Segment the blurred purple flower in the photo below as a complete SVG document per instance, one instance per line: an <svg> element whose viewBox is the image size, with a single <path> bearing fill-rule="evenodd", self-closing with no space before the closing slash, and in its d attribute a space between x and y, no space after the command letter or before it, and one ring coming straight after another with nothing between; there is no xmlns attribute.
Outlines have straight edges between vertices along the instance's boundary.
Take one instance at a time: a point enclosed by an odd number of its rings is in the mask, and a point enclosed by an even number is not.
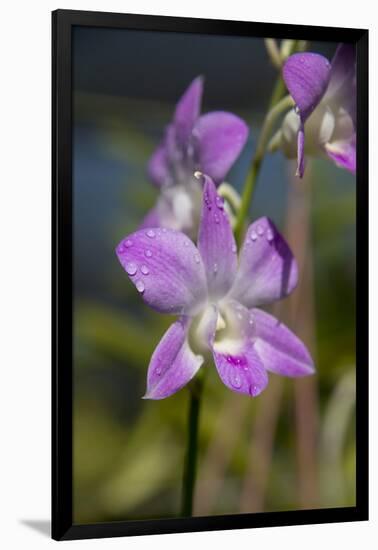
<svg viewBox="0 0 378 550"><path fill-rule="evenodd" d="M304 171L304 155L328 157L339 166L353 173L356 171L356 71L355 48L353 44L339 44L331 64L325 57L315 53L296 53L288 58L283 68L283 79L297 107L286 115L281 129L272 141L273 147L280 147L289 158L297 158L297 174L302 178Z"/></svg>
<svg viewBox="0 0 378 550"><path fill-rule="evenodd" d="M141 227L161 226L181 230L195 238L199 221L202 191L200 182L193 177L195 171L200 170L208 174L217 184L221 183L240 153L248 137L248 128L243 120L231 113L220 111L216 111L200 116L200 112L203 89L203 78L197 77L190 85L177 103L173 119L166 129L164 138L151 157L148 167L148 173L151 180L161 191L156 205L146 216Z"/></svg>
<svg viewBox="0 0 378 550"><path fill-rule="evenodd" d="M223 203L212 180L208 176L197 175L204 186L202 210L197 246L183 233L165 228L152 228L140 230L123 239L116 250L120 262L146 303L159 312L181 316L167 331L153 353L148 370L146 399L163 399L178 391L192 379L203 363L205 356L212 354L219 376L225 385L235 392L255 396L262 392L268 383L268 371L292 377L305 376L314 372L313 362L304 344L282 323L257 307L280 299L290 294L297 284L298 271L296 262L287 244L272 222L264 216L250 225L238 258L236 244Z"/></svg>

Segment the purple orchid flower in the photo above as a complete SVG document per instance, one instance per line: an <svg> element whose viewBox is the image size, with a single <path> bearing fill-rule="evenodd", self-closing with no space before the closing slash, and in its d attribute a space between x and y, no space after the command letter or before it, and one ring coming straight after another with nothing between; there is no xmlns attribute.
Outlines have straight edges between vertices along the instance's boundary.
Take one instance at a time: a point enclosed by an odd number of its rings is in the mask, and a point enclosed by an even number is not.
<svg viewBox="0 0 378 550"><path fill-rule="evenodd" d="M152 228L140 230L123 239L116 250L120 262L146 303L159 312L180 315L179 319L170 326L153 353L148 370L146 399L163 399L177 392L193 378L203 363L206 355L212 354L220 378L227 387L238 393L256 396L262 392L268 383L268 371L291 377L305 376L314 373L313 362L305 346L288 328L275 318L257 307L280 299L290 294L297 284L298 272L296 262L286 242L269 219L264 217L251 224L238 257L236 244L224 205L210 177L200 175L204 186L202 209L197 246L182 232L165 228Z"/></svg>
<svg viewBox="0 0 378 550"><path fill-rule="evenodd" d="M181 230L195 238L197 231L201 207L202 188L200 182L192 176L197 169L208 174L217 184L221 183L243 148L248 136L248 128L243 120L231 113L220 111L211 112L200 116L200 112L203 89L203 78L197 77L190 85L177 104L172 122L167 127L163 140L149 160L148 173L151 180L161 190L156 206L146 215L141 227L161 226Z"/></svg>
<svg viewBox="0 0 378 550"><path fill-rule="evenodd" d="M297 174L302 178L304 171L304 155L328 157L337 165L353 173L356 171L356 71L355 48L353 44L339 44L331 64L324 56L314 53L296 53L288 58L283 68L283 79L297 107L286 115L281 129L272 141L273 145L280 147L289 158L297 158Z"/></svg>

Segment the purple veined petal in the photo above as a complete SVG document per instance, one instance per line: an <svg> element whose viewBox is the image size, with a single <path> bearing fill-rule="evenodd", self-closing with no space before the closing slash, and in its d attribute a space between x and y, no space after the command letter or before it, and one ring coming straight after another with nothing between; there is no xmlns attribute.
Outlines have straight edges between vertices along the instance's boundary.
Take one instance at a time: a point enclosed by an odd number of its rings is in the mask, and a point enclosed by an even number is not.
<svg viewBox="0 0 378 550"><path fill-rule="evenodd" d="M153 354L149 365L147 377L147 390L144 398L156 400L166 398L180 390L183 387L193 378L203 363L203 357L192 352L187 340L187 335L191 320L188 318L182 318L171 325L160 341Z"/></svg>
<svg viewBox="0 0 378 550"><path fill-rule="evenodd" d="M324 99L330 99L340 95L342 100L346 95L355 94L355 89L353 85L356 73L356 48L354 44L343 43L338 45L334 56L331 62L331 72L329 85Z"/></svg>
<svg viewBox="0 0 378 550"><path fill-rule="evenodd" d="M286 85L297 106L302 122L304 122L316 107L322 98L327 89L331 72L331 64L326 58L316 53L305 52L291 55L286 61L283 68L283 77Z"/></svg>
<svg viewBox="0 0 378 550"><path fill-rule="evenodd" d="M301 122L297 137L297 168L296 175L302 178L304 174L305 159L304 158L305 136L303 123Z"/></svg>
<svg viewBox="0 0 378 550"><path fill-rule="evenodd" d="M182 145L187 144L194 125L200 113L203 90L203 78L200 76L194 79L178 102L176 108L174 116L174 124L177 138Z"/></svg>
<svg viewBox="0 0 378 550"><path fill-rule="evenodd" d="M268 382L268 375L253 345L252 337L254 330L254 325L251 321L250 311L234 300L223 301L218 315L216 336L213 342L209 341L218 373L224 384L232 390L239 393L256 396L265 388Z"/></svg>
<svg viewBox="0 0 378 550"><path fill-rule="evenodd" d="M245 122L234 114L226 112L211 112L200 117L197 121L193 129L193 136L195 140L197 157L199 169L213 179L217 185L222 182L233 164L236 160L244 146L248 136L248 128Z"/></svg>
<svg viewBox="0 0 378 550"><path fill-rule="evenodd" d="M155 206L148 211L138 228L140 230L146 228L154 227L158 227L161 225L159 213L158 208Z"/></svg>
<svg viewBox="0 0 378 550"><path fill-rule="evenodd" d="M251 313L254 324L254 341L255 349L266 369L277 374L292 377L300 377L313 374L315 370L312 358L302 341L283 324L274 317L265 312L258 309L252 309Z"/></svg>
<svg viewBox="0 0 378 550"><path fill-rule="evenodd" d="M336 165L345 169L354 174L356 173L356 135L354 134L349 139L341 140L332 142L325 145L325 149L328 156Z"/></svg>
<svg viewBox="0 0 378 550"><path fill-rule="evenodd" d="M254 397L260 394L266 387L268 383L268 375L262 363L251 342L243 341L245 342L239 342L239 346L231 346L229 351L218 352L213 348L213 356L217 371L223 383L232 391Z"/></svg>
<svg viewBox="0 0 378 550"><path fill-rule="evenodd" d="M298 270L296 261L288 245L271 220L263 216L249 226L239 257L239 267L231 290L229 294L230 298L234 298L248 308L276 301L290 294L296 286L298 279Z"/></svg>
<svg viewBox="0 0 378 550"><path fill-rule="evenodd" d="M197 176L202 179L204 183L203 190L203 200L201 217L198 238L198 247L205 267L207 279L209 295L212 298L219 298L224 296L231 287L234 279L237 267L237 262L236 245L229 219L224 207L223 199L217 194L215 186L212 180L207 176L201 174Z"/></svg>
<svg viewBox="0 0 378 550"><path fill-rule="evenodd" d="M190 239L182 233L171 229L161 228L150 228L133 233L121 241L116 250L119 261L146 303L156 310L164 313L177 314L196 314L203 306L207 298L207 290L205 269L198 250Z"/></svg>
<svg viewBox="0 0 378 550"><path fill-rule="evenodd" d="M170 181L170 173L165 142L164 140L156 149L150 158L148 164L147 171L148 175L151 180L157 187L161 187Z"/></svg>

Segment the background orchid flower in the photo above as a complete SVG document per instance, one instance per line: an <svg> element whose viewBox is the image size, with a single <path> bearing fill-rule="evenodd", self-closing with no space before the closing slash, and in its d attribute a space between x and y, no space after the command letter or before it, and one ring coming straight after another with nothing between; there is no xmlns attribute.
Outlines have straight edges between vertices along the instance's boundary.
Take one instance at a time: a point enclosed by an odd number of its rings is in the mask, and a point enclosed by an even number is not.
<svg viewBox="0 0 378 550"><path fill-rule="evenodd" d="M203 79L199 76L190 85L176 105L173 119L166 129L164 138L150 159L148 167L148 173L151 180L161 191L156 205L147 215L141 227L162 226L181 230L195 238L197 231L201 207L202 188L200 182L192 176L197 169L210 175L217 184L221 183L240 153L248 137L248 128L243 120L231 113L220 111L211 112L200 116L201 103L203 90Z"/></svg>
<svg viewBox="0 0 378 550"><path fill-rule="evenodd" d="M356 169L356 71L355 48L353 44L339 44L331 64L323 55L307 52L294 54L288 58L283 68L283 78L290 93L296 104L295 108L286 115L281 128L271 142L271 149L281 148L289 158L297 158L297 174L302 178L304 171L304 155L328 157L339 166L353 173Z"/></svg>
<svg viewBox="0 0 378 550"><path fill-rule="evenodd" d="M148 370L146 399L163 399L178 391L192 379L203 364L206 355L212 355L218 373L223 383L234 392L255 396L262 392L268 383L267 371L294 377L307 375L314 372L313 362L304 344L285 326L272 316L257 307L271 303L290 294L297 284L298 272L296 262L286 242L269 219L263 217L250 225L238 257L236 244L223 203L212 180L208 176L197 175L204 185L202 207L197 246L182 232L165 228L152 228L139 230L123 239L116 250L120 262L145 302L159 312L180 315L167 331L153 353Z"/></svg>

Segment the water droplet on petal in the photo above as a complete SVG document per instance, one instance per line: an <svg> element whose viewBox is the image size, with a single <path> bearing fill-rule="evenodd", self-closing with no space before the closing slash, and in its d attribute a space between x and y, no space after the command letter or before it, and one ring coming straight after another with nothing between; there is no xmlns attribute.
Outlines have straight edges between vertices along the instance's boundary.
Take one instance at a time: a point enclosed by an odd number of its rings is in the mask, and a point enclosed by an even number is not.
<svg viewBox="0 0 378 550"><path fill-rule="evenodd" d="M126 264L126 272L131 276L135 275L137 272L138 268L136 264L132 262L130 262Z"/></svg>
<svg viewBox="0 0 378 550"><path fill-rule="evenodd" d="M252 396L256 396L258 392L258 390L257 386L254 385L250 387L250 393Z"/></svg>
<svg viewBox="0 0 378 550"><path fill-rule="evenodd" d="M156 367L155 371L154 371L157 376L160 376L162 372L162 370L160 366L159 366L157 367Z"/></svg>
<svg viewBox="0 0 378 550"><path fill-rule="evenodd" d="M257 234L253 229L250 234L250 238L252 241L256 241L257 237Z"/></svg>
<svg viewBox="0 0 378 550"><path fill-rule="evenodd" d="M223 210L224 206L224 199L218 195L217 195L216 199L216 203L217 207L221 210Z"/></svg>
<svg viewBox="0 0 378 550"><path fill-rule="evenodd" d="M124 248L130 248L133 244L131 240L129 239L127 240L126 241L124 246L126 247Z"/></svg>
<svg viewBox="0 0 378 550"><path fill-rule="evenodd" d="M219 224L220 220L218 215L216 214L215 213L214 220L215 218L215 223L218 224Z"/></svg>
<svg viewBox="0 0 378 550"><path fill-rule="evenodd" d="M146 250L145 253L146 257L150 257L148 258L152 257L152 253L151 250Z"/></svg>
<svg viewBox="0 0 378 550"><path fill-rule="evenodd" d="M198 254L195 254L194 257L195 262L198 264L200 263L200 258Z"/></svg>
<svg viewBox="0 0 378 550"><path fill-rule="evenodd" d="M216 263L214 263L213 268L213 272L216 273L217 273L218 269L218 264Z"/></svg>
<svg viewBox="0 0 378 550"><path fill-rule="evenodd" d="M154 238L155 236L155 231L153 229L149 229L146 234L149 238Z"/></svg>
<svg viewBox="0 0 378 550"><path fill-rule="evenodd" d="M258 225L257 228L257 232L259 236L262 236L264 233L264 228L260 225Z"/></svg>
<svg viewBox="0 0 378 550"><path fill-rule="evenodd" d="M298 115L300 114L300 110L298 106L296 105L294 109L295 113Z"/></svg>
<svg viewBox="0 0 378 550"><path fill-rule="evenodd" d="M142 265L141 270L141 271L144 275L148 275L149 273L149 269L146 265Z"/></svg>
<svg viewBox="0 0 378 550"><path fill-rule="evenodd" d="M272 242L274 238L274 235L271 229L268 229L266 236L266 237L268 241L268 242Z"/></svg>
<svg viewBox="0 0 378 550"><path fill-rule="evenodd" d="M143 293L145 289L145 285L144 285L143 281L137 281L136 283L136 287L138 291L138 292Z"/></svg>
<svg viewBox="0 0 378 550"><path fill-rule="evenodd" d="M189 246L189 241L187 240L184 241L184 246L187 247Z"/></svg>
<svg viewBox="0 0 378 550"><path fill-rule="evenodd" d="M231 381L231 383L234 388L238 389L241 387L242 383L242 381L240 375L236 370L233 374L232 372ZM240 360L239 361L240 363Z"/></svg>
<svg viewBox="0 0 378 550"><path fill-rule="evenodd" d="M236 244L233 244L232 247L232 252L235 253L237 252L237 248Z"/></svg>

